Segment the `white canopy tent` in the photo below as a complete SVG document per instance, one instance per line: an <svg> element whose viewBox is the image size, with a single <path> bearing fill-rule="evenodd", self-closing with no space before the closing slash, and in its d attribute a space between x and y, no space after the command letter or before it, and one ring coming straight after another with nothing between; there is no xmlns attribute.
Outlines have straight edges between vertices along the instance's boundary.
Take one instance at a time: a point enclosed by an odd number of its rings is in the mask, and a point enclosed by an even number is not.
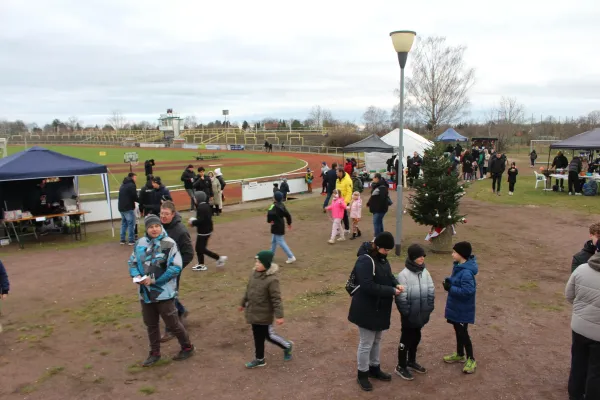
<svg viewBox="0 0 600 400"><path fill-rule="evenodd" d="M416 133L408 129L403 129L403 153L401 157L405 164L405 159L408 155L412 156L415 151L422 156L425 150L433 145L433 143ZM374 170L379 171L386 168L386 160L392 156L388 153L380 153L375 152L371 153L365 153L365 163L367 170L372 171ZM385 135L381 138L384 142L392 146L396 149L396 154L398 154L399 140L399 129L394 129L394 130Z"/></svg>

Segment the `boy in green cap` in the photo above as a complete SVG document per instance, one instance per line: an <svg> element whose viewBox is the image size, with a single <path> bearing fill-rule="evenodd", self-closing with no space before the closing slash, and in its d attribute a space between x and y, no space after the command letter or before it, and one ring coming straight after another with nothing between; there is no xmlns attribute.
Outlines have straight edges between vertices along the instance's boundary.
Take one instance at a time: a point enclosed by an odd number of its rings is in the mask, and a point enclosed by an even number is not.
<svg viewBox="0 0 600 400"><path fill-rule="evenodd" d="M255 359L245 364L248 369L265 366L264 345L266 340L278 346L284 350L284 360L288 361L292 359L293 342L287 340L277 335L272 326L274 318L277 325L282 325L284 321L283 308L278 277L277 273L279 269L278 265L273 262L274 253L270 251L261 251L255 256L256 260L253 272L250 277L245 294L238 311L245 311L247 323L251 324L255 343Z"/></svg>

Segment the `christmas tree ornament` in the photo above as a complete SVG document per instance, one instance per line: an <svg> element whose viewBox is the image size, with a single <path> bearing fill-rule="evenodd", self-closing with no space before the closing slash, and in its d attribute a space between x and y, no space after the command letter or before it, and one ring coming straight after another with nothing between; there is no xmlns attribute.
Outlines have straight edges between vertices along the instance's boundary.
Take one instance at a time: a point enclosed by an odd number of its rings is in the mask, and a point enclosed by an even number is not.
<svg viewBox="0 0 600 400"><path fill-rule="evenodd" d="M449 219L453 218L452 217L449 213L448 218Z"/></svg>
<svg viewBox="0 0 600 400"><path fill-rule="evenodd" d="M440 215L438 214L440 213L436 213L435 216L437 218L439 218Z"/></svg>
<svg viewBox="0 0 600 400"><path fill-rule="evenodd" d="M428 193L425 193L425 196L428 197L429 196Z"/></svg>

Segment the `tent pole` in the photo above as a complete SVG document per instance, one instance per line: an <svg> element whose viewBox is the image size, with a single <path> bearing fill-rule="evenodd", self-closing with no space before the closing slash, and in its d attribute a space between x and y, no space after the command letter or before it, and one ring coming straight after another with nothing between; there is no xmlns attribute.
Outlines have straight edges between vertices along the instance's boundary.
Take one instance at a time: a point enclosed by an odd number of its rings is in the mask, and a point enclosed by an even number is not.
<svg viewBox="0 0 600 400"><path fill-rule="evenodd" d="M114 221L113 218L112 203L110 197L110 184L108 178L107 173L103 173L101 177L105 191L105 194L107 199L110 217L112 234L112 237L115 237Z"/></svg>

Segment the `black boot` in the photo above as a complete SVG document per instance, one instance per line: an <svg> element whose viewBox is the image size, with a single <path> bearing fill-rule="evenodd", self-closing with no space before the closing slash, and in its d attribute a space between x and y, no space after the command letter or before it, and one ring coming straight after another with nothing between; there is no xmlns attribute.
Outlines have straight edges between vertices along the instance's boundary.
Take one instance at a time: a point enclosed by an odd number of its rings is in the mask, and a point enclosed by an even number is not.
<svg viewBox="0 0 600 400"><path fill-rule="evenodd" d="M386 373L382 371L381 370L379 365L377 366L370 366L369 369L369 376L375 379L377 379L383 381L391 381L391 374Z"/></svg>
<svg viewBox="0 0 600 400"><path fill-rule="evenodd" d="M367 371L363 372L359 370L358 372L358 376L357 381L363 391L372 391L373 387L369 380L369 372Z"/></svg>
<svg viewBox="0 0 600 400"><path fill-rule="evenodd" d="M354 240L357 236L357 233L353 233L351 238L350 239L350 240Z"/></svg>
<svg viewBox="0 0 600 400"><path fill-rule="evenodd" d="M361 237L362 235L361 231L359 231L361 230L357 228L357 233L358 231L357 236L357 237Z"/></svg>

